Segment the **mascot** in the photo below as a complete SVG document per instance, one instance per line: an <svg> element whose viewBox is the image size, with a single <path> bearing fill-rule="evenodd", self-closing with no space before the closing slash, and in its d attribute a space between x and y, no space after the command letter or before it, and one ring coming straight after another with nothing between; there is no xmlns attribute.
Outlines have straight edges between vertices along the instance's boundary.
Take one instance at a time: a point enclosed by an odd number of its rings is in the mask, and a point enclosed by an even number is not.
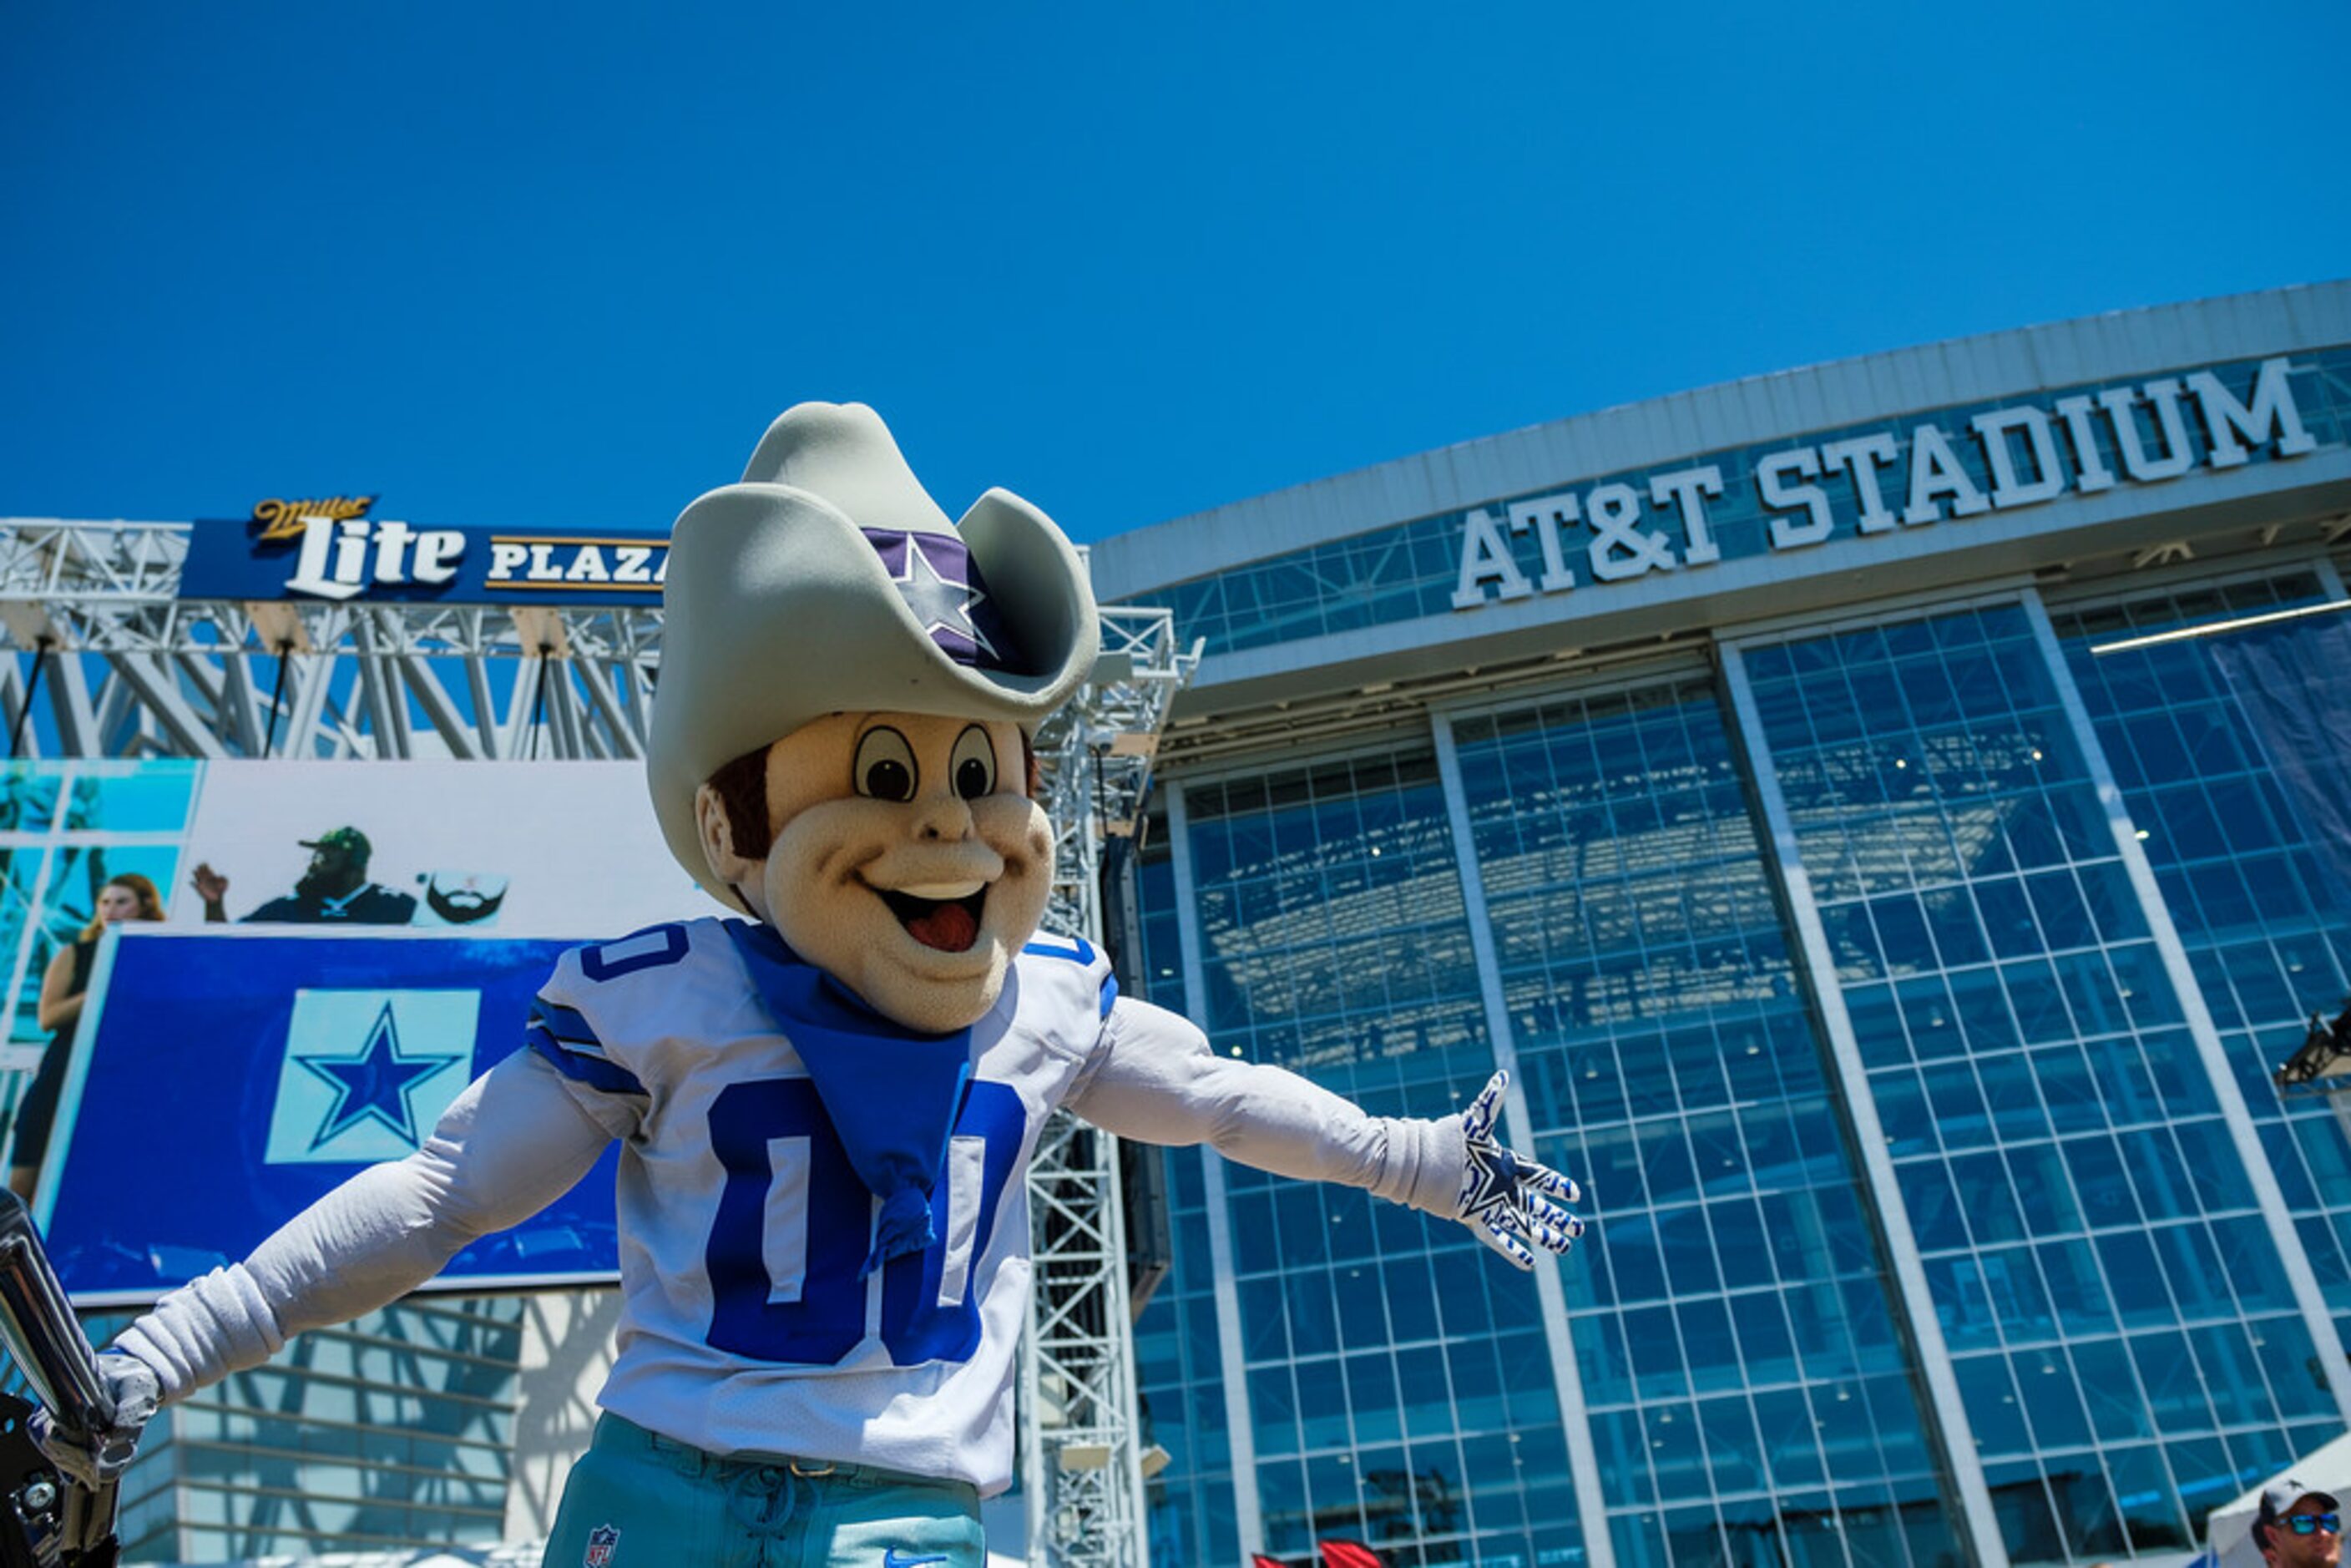
<svg viewBox="0 0 2351 1568"><path fill-rule="evenodd" d="M1349 1184L1472 1228L1522 1268L1578 1235L1573 1185L1495 1142L1499 1077L1465 1114L1428 1121L1378 1118L1287 1071L1217 1056L1187 1020L1118 996L1107 958L1081 939L1038 932L1052 876L1052 832L1036 794L1031 737L1093 667L1098 618L1082 565L1060 529L1025 501L993 489L953 525L927 496L871 409L810 403L784 413L761 442L742 481L695 500L674 525L648 770L654 813L678 862L737 917L665 925L566 954L537 1002L523 1049L466 1088L416 1155L359 1174L235 1263L167 1296L100 1357L120 1415L85 1448L46 1435L57 1462L92 1478L159 1406L274 1354L291 1335L382 1306L429 1280L459 1248L553 1201L621 1139L617 1202L624 1314L593 1444L569 1477L547 1564L980 1564L979 1500L1011 1481L1015 1356L1030 1281L1024 1172L1045 1118L1062 1106L1118 1136L1217 1150L1281 1175Z"/></svg>

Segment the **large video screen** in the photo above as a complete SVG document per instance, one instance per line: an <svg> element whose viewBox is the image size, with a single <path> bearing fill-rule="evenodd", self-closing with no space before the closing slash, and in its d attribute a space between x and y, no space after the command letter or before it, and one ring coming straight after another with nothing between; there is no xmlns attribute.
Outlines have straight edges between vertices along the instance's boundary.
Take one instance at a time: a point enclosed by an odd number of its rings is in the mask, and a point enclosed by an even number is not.
<svg viewBox="0 0 2351 1568"><path fill-rule="evenodd" d="M5 1085L20 1123L40 1062L63 1089L34 1200L68 1288L87 1305L134 1303L251 1249L269 1230L366 1164L406 1155L463 1084L520 1043L528 1002L564 946L718 911L662 846L637 763L66 762L12 765L0 796L0 951L9 977ZM612 1270L610 1163L537 1224L469 1248L439 1283L447 1288L607 1279ZM94 919L107 882L128 872L152 880L168 917L100 927ZM41 1021L43 988L84 996L80 1025L56 1030Z"/></svg>
<svg viewBox="0 0 2351 1568"><path fill-rule="evenodd" d="M529 1002L568 943L419 933L361 935L327 930L218 928L209 934L125 925L100 957L99 1005L86 1017L42 1176L39 1219L63 1284L81 1306L143 1304L168 1289L242 1257L281 1224L366 1166L413 1152L463 1086L522 1044ZM537 1218L465 1248L434 1283L438 1290L595 1282L614 1278L613 1151L592 1172Z"/></svg>

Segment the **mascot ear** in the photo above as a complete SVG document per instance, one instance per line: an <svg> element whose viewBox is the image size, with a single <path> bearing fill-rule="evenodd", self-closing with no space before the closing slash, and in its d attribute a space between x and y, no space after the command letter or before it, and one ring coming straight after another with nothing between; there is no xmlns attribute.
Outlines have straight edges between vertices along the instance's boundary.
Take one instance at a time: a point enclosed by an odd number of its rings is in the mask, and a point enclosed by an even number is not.
<svg viewBox="0 0 2351 1568"><path fill-rule="evenodd" d="M698 787L694 800L697 832L703 854L712 877L732 891L747 881L758 883L762 863L736 853L730 815L718 790L707 782ZM737 902L742 901L739 892L736 894Z"/></svg>

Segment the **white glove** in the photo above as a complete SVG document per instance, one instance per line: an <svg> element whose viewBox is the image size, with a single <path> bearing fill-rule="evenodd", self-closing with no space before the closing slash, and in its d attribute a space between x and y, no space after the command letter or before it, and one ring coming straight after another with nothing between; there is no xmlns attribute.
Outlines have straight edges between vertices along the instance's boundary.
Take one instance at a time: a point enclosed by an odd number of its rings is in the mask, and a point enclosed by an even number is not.
<svg viewBox="0 0 2351 1568"><path fill-rule="evenodd" d="M1493 1133L1509 1080L1507 1071L1497 1072L1465 1113L1462 1122L1467 1155L1458 1216L1485 1243L1522 1270L1531 1270L1535 1260L1530 1243L1555 1254L1563 1253L1584 1230L1583 1222L1560 1205L1581 1200L1578 1184L1538 1163L1517 1155L1496 1141Z"/></svg>
<svg viewBox="0 0 2351 1568"><path fill-rule="evenodd" d="M142 1363L126 1353L109 1349L96 1358L100 1381L113 1406L113 1418L105 1429L92 1434L68 1434L57 1428L49 1410L37 1407L27 1422L28 1434L54 1465L85 1488L94 1489L117 1479L131 1461L140 1432L159 1409L161 1394L157 1375Z"/></svg>

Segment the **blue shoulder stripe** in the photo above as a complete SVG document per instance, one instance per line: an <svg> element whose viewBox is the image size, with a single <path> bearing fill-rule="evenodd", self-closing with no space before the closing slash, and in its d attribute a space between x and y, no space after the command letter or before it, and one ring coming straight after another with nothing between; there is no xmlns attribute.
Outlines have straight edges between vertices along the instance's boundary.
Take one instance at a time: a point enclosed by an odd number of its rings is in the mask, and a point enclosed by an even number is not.
<svg viewBox="0 0 2351 1568"><path fill-rule="evenodd" d="M552 1037L560 1041L601 1051L601 1042L583 1015L576 1009L555 1003L541 996L534 998L529 1018L530 1025L544 1027Z"/></svg>
<svg viewBox="0 0 2351 1568"><path fill-rule="evenodd" d="M1083 965L1092 965L1095 956L1093 947L1082 937L1071 936L1064 939L1069 945L1049 939L1033 940L1024 946L1022 951L1029 954L1066 959Z"/></svg>
<svg viewBox="0 0 2351 1568"><path fill-rule="evenodd" d="M1118 996L1118 987L1113 974L1105 973L1102 985L1100 999L1100 1017L1107 1019Z"/></svg>
<svg viewBox="0 0 2351 1568"><path fill-rule="evenodd" d="M568 1078L604 1092L648 1097L648 1091L631 1071L602 1057L569 1050L536 1022L526 1030L526 1043Z"/></svg>

